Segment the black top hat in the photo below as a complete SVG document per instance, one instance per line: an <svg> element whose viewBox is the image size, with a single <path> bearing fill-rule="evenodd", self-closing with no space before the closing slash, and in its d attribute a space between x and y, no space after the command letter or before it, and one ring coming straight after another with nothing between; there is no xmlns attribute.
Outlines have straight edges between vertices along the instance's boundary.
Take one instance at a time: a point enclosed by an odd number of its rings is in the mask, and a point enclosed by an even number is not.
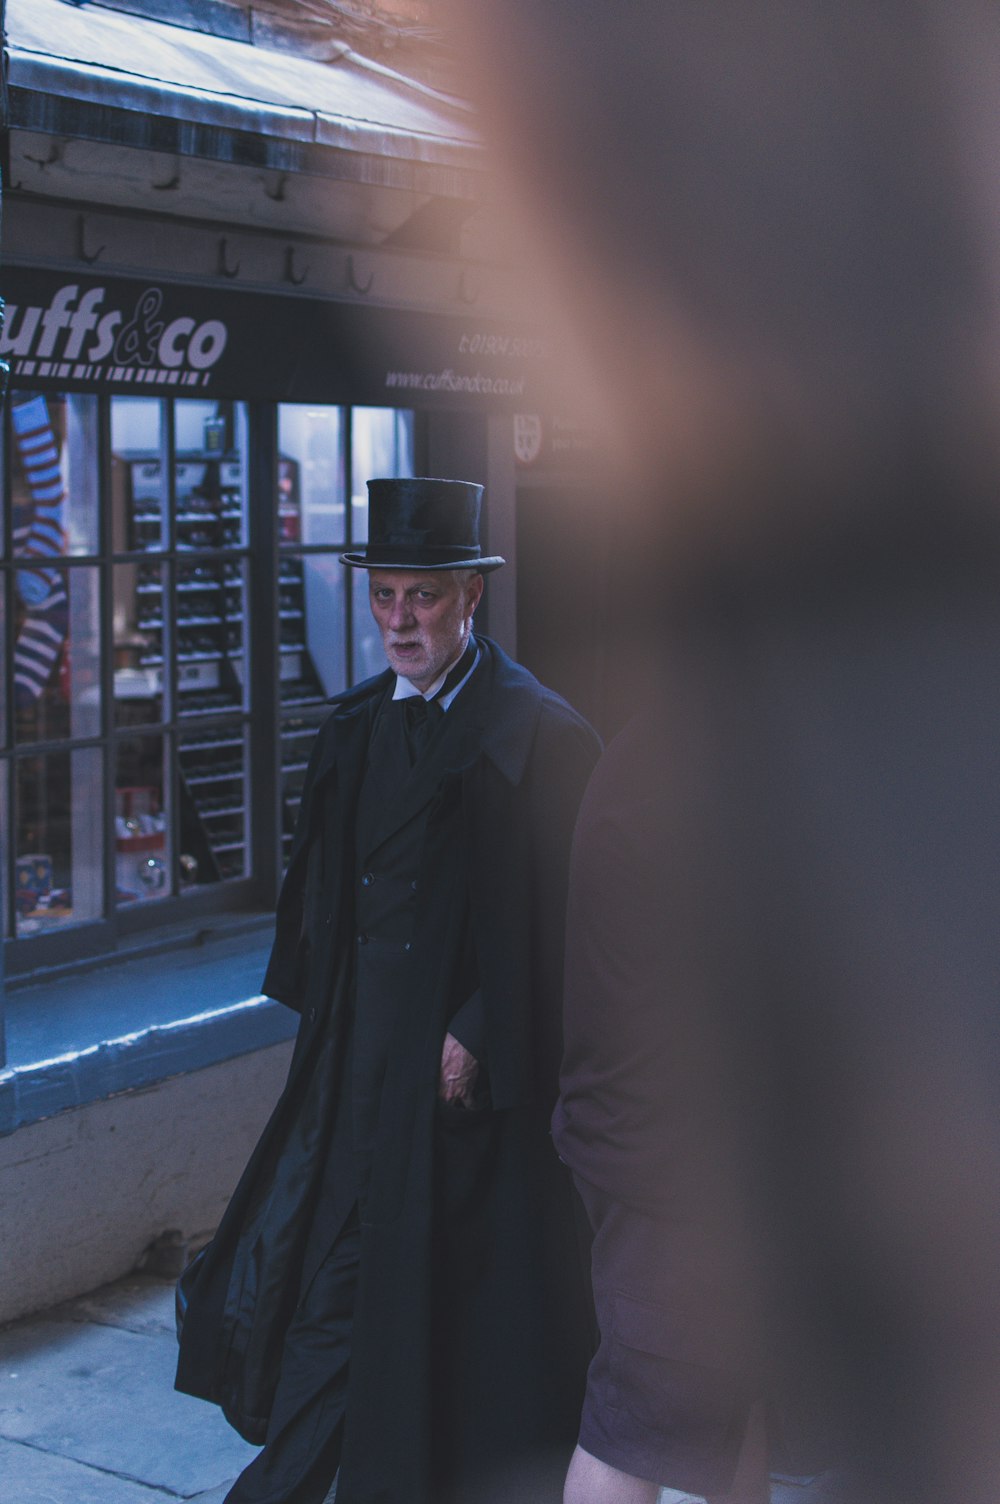
<svg viewBox="0 0 1000 1504"><path fill-rule="evenodd" d="M482 557L479 539L479 519L483 486L470 482L431 478L369 479L369 536L363 552L350 552L340 555L342 563L361 568L381 568L443 570L472 568L484 574L505 564L503 557Z"/></svg>

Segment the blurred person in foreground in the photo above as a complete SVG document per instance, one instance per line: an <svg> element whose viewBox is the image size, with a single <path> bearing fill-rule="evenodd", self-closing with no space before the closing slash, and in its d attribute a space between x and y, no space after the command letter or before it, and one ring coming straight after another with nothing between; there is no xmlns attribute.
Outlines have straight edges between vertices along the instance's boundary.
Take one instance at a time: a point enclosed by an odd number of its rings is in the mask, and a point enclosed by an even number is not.
<svg viewBox="0 0 1000 1504"><path fill-rule="evenodd" d="M626 3L612 9L594 0L453 0L488 132L514 183L522 234L553 289L603 429L620 547L609 630L623 706L640 717L609 750L585 802L573 866L560 1151L593 1194L598 1276L605 1215L652 1219L654 1234L611 1314L603 1408L587 1413L566 1500L645 1501L659 1482L732 1493L759 1395L782 1396L787 1447L794 1399L819 1427L816 1455L836 1463L836 1498L855 1504L995 1504L1000 1495L1000 1143L998 1124L1000 926L1000 13L977 0Z"/></svg>
<svg viewBox="0 0 1000 1504"><path fill-rule="evenodd" d="M549 1142L549 1122L558 1082L564 908L570 841L576 809L599 748L595 734L571 708L472 626L487 574L505 561L484 556L479 542L480 485L432 478L371 480L368 542L342 562L367 574L370 605L390 667L335 698L311 756L263 990L303 1015L287 1084L211 1245L181 1282L189 1303L182 1327L177 1387L218 1403L240 1434L264 1447L227 1494L228 1504L322 1504L336 1476L337 1504L508 1504L519 1488L532 1504L557 1499L573 1441L591 1343L588 1291L578 1258L571 1185Z"/></svg>

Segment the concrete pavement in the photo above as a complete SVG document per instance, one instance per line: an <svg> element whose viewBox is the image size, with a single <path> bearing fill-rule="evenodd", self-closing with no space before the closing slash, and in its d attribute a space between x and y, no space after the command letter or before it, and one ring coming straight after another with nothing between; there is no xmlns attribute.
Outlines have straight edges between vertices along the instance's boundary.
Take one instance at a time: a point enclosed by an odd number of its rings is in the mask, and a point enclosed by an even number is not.
<svg viewBox="0 0 1000 1504"><path fill-rule="evenodd" d="M256 1452L232 1431L214 1407L175 1392L171 1386L176 1355L172 1283L140 1274L0 1331L0 1497L8 1504L163 1504L172 1499L220 1504L232 1481Z"/></svg>
<svg viewBox="0 0 1000 1504"><path fill-rule="evenodd" d="M222 1504L230 1484L256 1452L233 1432L214 1407L173 1391L172 1382L176 1354L172 1281L138 1273L102 1289L0 1330L0 1498L4 1504L168 1504L172 1499L192 1504ZM822 1504L822 1485L776 1483L771 1504ZM665 1489L660 1504L698 1504L684 1495Z"/></svg>

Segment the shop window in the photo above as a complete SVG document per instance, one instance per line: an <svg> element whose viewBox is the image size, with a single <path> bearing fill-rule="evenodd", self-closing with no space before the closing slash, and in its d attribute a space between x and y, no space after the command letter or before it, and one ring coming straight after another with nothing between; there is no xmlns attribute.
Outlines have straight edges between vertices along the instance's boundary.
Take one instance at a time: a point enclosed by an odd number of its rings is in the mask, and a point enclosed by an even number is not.
<svg viewBox="0 0 1000 1504"><path fill-rule="evenodd" d="M152 398L115 397L110 404L112 545L115 552L151 551L163 547L167 538L168 489L166 463L166 432L164 403Z"/></svg>
<svg viewBox="0 0 1000 1504"><path fill-rule="evenodd" d="M342 409L285 404L279 408L278 505L280 541L282 545L338 545L347 538L345 499L346 427Z"/></svg>
<svg viewBox="0 0 1000 1504"><path fill-rule="evenodd" d="M183 734L179 744L179 836L181 849L179 878L183 891L194 892L199 884L219 882L249 874L248 832L250 815L246 739L243 729L233 721L223 721L204 731Z"/></svg>
<svg viewBox="0 0 1000 1504"><path fill-rule="evenodd" d="M80 749L22 756L15 761L15 821L14 888L17 934L22 937L63 927L66 923L100 919L102 913L101 812L102 756L99 748Z"/></svg>
<svg viewBox="0 0 1000 1504"><path fill-rule="evenodd" d="M337 556L367 535L366 479L374 475L413 473L413 414L387 410L282 404L253 431L245 404L212 400L14 391L9 401L4 440L5 528L0 542L0 899L14 973L45 959L45 936L64 935L58 960L70 959L73 927L100 926L99 951L142 926L175 920L194 906L250 907L271 901L289 847L309 752L330 696L384 664L371 623L366 592ZM263 723L256 709L264 701L277 710ZM274 829L275 788L280 792L279 830ZM269 463L253 463L257 444ZM276 663L279 681L261 670Z"/></svg>
<svg viewBox="0 0 1000 1504"><path fill-rule="evenodd" d="M101 725L99 570L88 563L70 567L48 564L41 568L14 568L13 642L14 736L17 744L59 741L99 736Z"/></svg>
<svg viewBox="0 0 1000 1504"><path fill-rule="evenodd" d="M115 779L115 904L119 907L192 894L209 885L249 875L247 804L252 790L243 755L249 706L246 648L248 540L248 431L244 405L185 398L166 404L156 398L111 398L112 534L132 559L113 563L114 726L145 733L118 740ZM222 783L221 766L234 766Z"/></svg>

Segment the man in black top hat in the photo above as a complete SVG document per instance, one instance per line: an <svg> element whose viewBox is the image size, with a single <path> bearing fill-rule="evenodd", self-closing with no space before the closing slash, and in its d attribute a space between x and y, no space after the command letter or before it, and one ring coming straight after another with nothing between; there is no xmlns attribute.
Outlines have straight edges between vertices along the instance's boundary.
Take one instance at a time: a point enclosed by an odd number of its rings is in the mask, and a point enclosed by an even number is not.
<svg viewBox="0 0 1000 1504"><path fill-rule="evenodd" d="M390 668L337 698L311 757L264 990L303 1014L288 1083L210 1248L181 1284L187 1301L177 1386L218 1403L241 1434L265 1447L228 1494L229 1504L321 1504L336 1474L338 1504L459 1504L508 1499L557 1500L575 1436L590 1344L586 1281L579 1268L568 1183L549 1141L548 1122L557 1089L564 901L571 827L598 749L595 735L572 709L471 627L487 573L505 561L482 555L478 535L481 487L453 480L371 480L369 542L342 562L368 572L370 598Z"/></svg>

